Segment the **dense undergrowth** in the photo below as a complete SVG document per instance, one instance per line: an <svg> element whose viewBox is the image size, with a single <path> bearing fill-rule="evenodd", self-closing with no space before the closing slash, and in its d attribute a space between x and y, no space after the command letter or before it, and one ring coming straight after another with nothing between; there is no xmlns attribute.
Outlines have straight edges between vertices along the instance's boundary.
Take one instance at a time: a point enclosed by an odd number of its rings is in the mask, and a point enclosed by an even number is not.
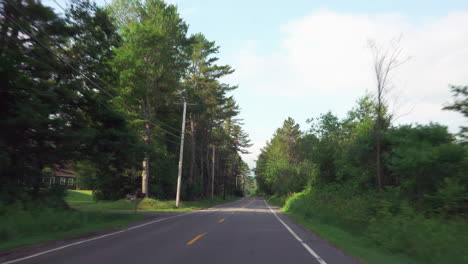
<svg viewBox="0 0 468 264"><path fill-rule="evenodd" d="M282 207L282 209L296 220L317 232L326 239L359 258L369 263L390 263L394 261L401 263L468 263L468 252L465 247L468 243L468 223L467 218L462 216L452 217L434 214L425 215L419 212L407 202L398 198L392 190L383 191L379 193L371 192L356 194L351 189L341 186L329 186L317 188L309 188L299 193L287 196L270 196L270 201Z"/></svg>

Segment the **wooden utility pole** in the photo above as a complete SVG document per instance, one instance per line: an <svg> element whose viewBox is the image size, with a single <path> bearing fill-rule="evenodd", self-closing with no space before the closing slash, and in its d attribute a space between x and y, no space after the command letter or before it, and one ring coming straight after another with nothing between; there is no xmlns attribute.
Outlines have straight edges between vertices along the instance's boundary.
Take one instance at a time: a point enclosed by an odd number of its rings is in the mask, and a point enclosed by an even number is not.
<svg viewBox="0 0 468 264"><path fill-rule="evenodd" d="M184 100L182 124L181 135L180 152L178 170L177 188L176 197L176 206L178 209L179 205L180 199L181 177L182 173L183 153L184 141L185 128L186 108L187 105L185 100Z"/></svg>
<svg viewBox="0 0 468 264"><path fill-rule="evenodd" d="M215 199L214 198L214 181L215 165L215 146L213 146L212 149L212 167L211 184L211 200Z"/></svg>

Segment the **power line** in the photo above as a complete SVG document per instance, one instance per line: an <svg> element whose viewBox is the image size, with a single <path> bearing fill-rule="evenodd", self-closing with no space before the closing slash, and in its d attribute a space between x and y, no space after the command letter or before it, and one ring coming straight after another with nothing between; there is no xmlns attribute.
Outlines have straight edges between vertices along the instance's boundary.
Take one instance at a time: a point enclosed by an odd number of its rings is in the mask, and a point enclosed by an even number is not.
<svg viewBox="0 0 468 264"><path fill-rule="evenodd" d="M131 109L128 111L136 113L145 120L149 121L151 123L162 130L178 138L180 138L180 136L178 136L162 128L158 125L155 124L149 120L143 117L139 112L122 102L119 103L123 104L128 109L126 110ZM31 23L36 29L38 31L44 35L48 40L55 44L55 46L62 50L64 52L70 57L72 57L66 49L65 49L58 43L54 40L48 37L48 35L46 34L35 25ZM176 132L179 132L179 130L166 124L163 122L155 119L154 121L159 123L171 129ZM107 86L109 87L112 85L108 84L105 80L103 80L98 76L95 77ZM24 14L13 5L9 4L14 8L21 14L25 16ZM113 95L109 93L111 92L105 91L108 95L115 99L116 96ZM88 68L86 66L78 62L79 65L84 68ZM65 13L66 11L63 7L59 5L62 9ZM103 90L105 90L101 87L98 87ZM90 78L85 77L88 79Z"/></svg>
<svg viewBox="0 0 468 264"><path fill-rule="evenodd" d="M103 102L97 101L95 102L104 107L105 107L110 110L117 115L123 118L124 119L126 119L126 117L125 117L113 109L109 108L108 105L104 104ZM153 134L153 136L174 144L179 145L180 145L180 143L173 141L162 136L156 135L158 134ZM26 91L10 90L2 90L4 91L0 91L0 93L19 94ZM35 94L48 95L50 96L52 94L51 92L39 91L34 91ZM33 52L34 53L30 53L37 59L42 59L38 57L38 55ZM47 65L52 66L51 64L47 63L46 62ZM30 92L29 95L30 96L31 96Z"/></svg>
<svg viewBox="0 0 468 264"><path fill-rule="evenodd" d="M179 132L179 129L173 127L159 120L157 120L155 119L154 121L159 123L169 129L172 129L172 131ZM60 44L58 44L53 40L49 39L50 40L58 47L65 52L68 53L68 51L67 51L60 46ZM114 8L105 0L104 0L105 4L116 13ZM99 80L105 84L105 85L110 86L107 82L103 80L98 76L96 76ZM67 13L67 10L62 6L58 4L58 6L65 12L63 13ZM119 26L122 27L122 21L118 21ZM38 27L37 30L44 34ZM84 67L81 63L80 65L83 67ZM134 110L132 110L135 112L138 112ZM165 130L161 128L164 132ZM167 133L171 134L170 132ZM56 0L54 0L55 3Z"/></svg>
<svg viewBox="0 0 468 264"><path fill-rule="evenodd" d="M55 52L48 47L48 46L44 44L34 36L32 35L20 25L2 11L0 11L4 16L18 27L21 31L35 40L44 47L55 56L68 66L77 72L98 88L100 90L104 92L123 106L130 112L134 112L136 114L144 120L148 122L169 134L175 137L180 138L180 136L173 134L175 133L170 132L146 118L138 112L120 100L118 100L115 96L105 89L100 86L92 80L86 75L66 61ZM44 35L48 40L52 42L60 49L69 55L69 57L72 57L68 52L56 42L48 37L46 34L34 25L33 26L37 28L35 29ZM105 85L110 86L108 83L103 80L98 76L96 76L99 80L105 84ZM156 121L167 126L174 130L177 130L158 120ZM20 14L25 15L13 5L12 5ZM86 68L84 65L78 62L81 67Z"/></svg>
<svg viewBox="0 0 468 264"><path fill-rule="evenodd" d="M61 4L56 0L53 0L54 3L63 10L65 10Z"/></svg>
<svg viewBox="0 0 468 264"><path fill-rule="evenodd" d="M179 143L166 138L162 136L156 135L158 134L154 134L152 135L163 140L173 143L177 145L181 145ZM2 91L0 91L0 92L5 93L9 93L13 94L18 93L18 91L6 90ZM99 105L106 107L110 110L114 110L112 109L111 109L106 105L102 102L96 101ZM18 26L18 24L14 22L11 18L7 16L1 11L0 12L0 13L6 17L9 20L14 23ZM49 93L37 91L35 93L47 95L50 95L50 93ZM37 59L41 59L34 53L30 53L33 54ZM36 39L37 42L43 46L45 45ZM123 118L125 118L117 112L115 112L115 113ZM58 58L61 60L62 60L59 56ZM25 32L21 30L24 34ZM32 36L28 34L31 38ZM47 64L50 65L52 64Z"/></svg>
<svg viewBox="0 0 468 264"><path fill-rule="evenodd" d="M13 23L24 33L34 39L40 44L43 46L50 52L60 60L66 64L71 68L79 73L84 77L89 80L92 84L97 86L96 84L85 75L77 70L76 69L76 68L71 65L63 60L63 59L44 44L35 37L30 34L26 31L24 31L24 28L17 24L13 19L8 16L2 11L0 11L0 13ZM178 145L180 144L176 142L162 137L157 135L154 136L161 138L165 140L173 143ZM154 125L156 125L155 124L148 120L146 120ZM109 94L106 90L102 89L108 94ZM110 95L111 97L113 96L111 95Z"/></svg>

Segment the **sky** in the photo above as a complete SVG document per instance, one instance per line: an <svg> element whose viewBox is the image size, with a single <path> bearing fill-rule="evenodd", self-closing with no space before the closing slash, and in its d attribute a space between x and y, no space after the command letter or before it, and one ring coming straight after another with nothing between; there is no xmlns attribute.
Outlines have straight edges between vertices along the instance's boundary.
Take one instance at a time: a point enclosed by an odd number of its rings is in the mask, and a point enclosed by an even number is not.
<svg viewBox="0 0 468 264"><path fill-rule="evenodd" d="M400 38L399 45L407 62L393 72L389 104L398 124L437 122L448 126L451 132L457 132L460 125L468 123L461 114L440 109L451 101L449 85L468 85L468 0L451 1L419 0L366 1L362 0L299 0L295 1L257 0L171 0L167 2L177 5L180 13L189 26L189 33L203 33L209 40L214 41L220 46L219 63L230 65L237 71L223 81L240 87L232 93L240 106L245 131L249 134L253 145L243 157L251 168L255 168L255 161L261 149L287 117L291 117L299 123L303 131L308 130L307 119L330 111L343 118L359 98L375 90L375 81L372 72L372 56L367 44L370 38L383 47Z"/></svg>

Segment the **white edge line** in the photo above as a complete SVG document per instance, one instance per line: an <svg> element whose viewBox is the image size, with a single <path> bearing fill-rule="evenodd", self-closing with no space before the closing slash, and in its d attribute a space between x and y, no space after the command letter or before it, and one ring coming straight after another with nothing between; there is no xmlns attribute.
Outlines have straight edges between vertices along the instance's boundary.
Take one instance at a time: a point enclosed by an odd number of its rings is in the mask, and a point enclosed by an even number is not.
<svg viewBox="0 0 468 264"><path fill-rule="evenodd" d="M148 225L163 221L173 218L190 214L195 213L201 211L193 211L187 213L156 220L135 226L111 233L92 238L91 239L83 240L73 243L59 247L44 251L28 256L25 257L4 262L1 264L7 264L14 263L25 260L29 259L49 253L63 249L92 241L111 236L128 231L142 227Z"/></svg>
<svg viewBox="0 0 468 264"><path fill-rule="evenodd" d="M288 225L278 217L278 216L272 209L264 199L264 201L265 203L270 210L275 216L285 227L293 236L294 238L300 242L313 257L321 264L327 264L321 257L304 242Z"/></svg>

